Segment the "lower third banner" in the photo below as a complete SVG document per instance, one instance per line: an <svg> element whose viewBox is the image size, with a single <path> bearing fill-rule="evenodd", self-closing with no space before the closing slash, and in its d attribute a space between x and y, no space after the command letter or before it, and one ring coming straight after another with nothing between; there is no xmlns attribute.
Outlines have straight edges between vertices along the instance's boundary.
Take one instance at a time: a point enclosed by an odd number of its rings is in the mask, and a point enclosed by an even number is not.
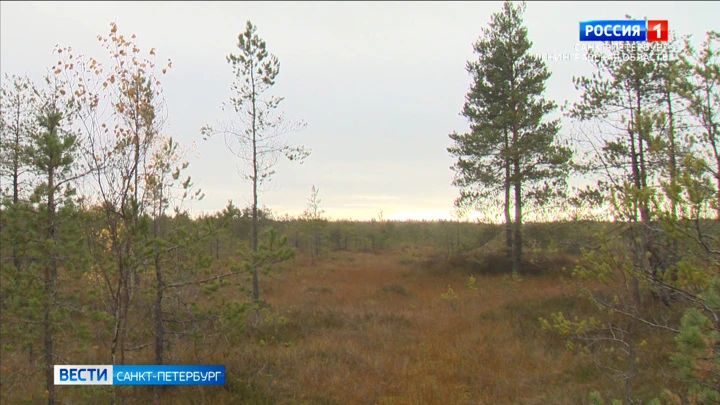
<svg viewBox="0 0 720 405"><path fill-rule="evenodd" d="M225 385L225 365L55 365L54 370L54 385Z"/></svg>

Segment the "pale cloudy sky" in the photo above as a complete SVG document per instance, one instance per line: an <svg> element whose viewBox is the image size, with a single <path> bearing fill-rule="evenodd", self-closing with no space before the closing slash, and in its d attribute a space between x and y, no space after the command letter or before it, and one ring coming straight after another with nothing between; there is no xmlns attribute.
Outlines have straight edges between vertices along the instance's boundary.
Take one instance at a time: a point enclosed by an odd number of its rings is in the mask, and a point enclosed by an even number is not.
<svg viewBox="0 0 720 405"><path fill-rule="evenodd" d="M236 50L236 39L249 19L258 26L258 32L282 64L276 92L286 97L282 107L288 117L308 121L308 128L290 138L314 151L303 166L281 161L271 184L261 196L261 203L280 213L299 214L304 208L312 185L319 187L323 207L331 218L369 219L382 209L386 219L448 218L458 191L451 185L453 160L447 153L450 132L467 130L466 121L459 115L470 81L464 65L473 55L471 46L494 12L501 10L502 2L68 2L0 2L0 74L29 74L38 81L56 58L51 52L55 44L70 45L77 53L104 55L95 37L107 34L110 21L116 21L122 34L136 33L139 46L157 48L158 60L172 58L173 68L163 81L169 112L168 132L185 145L192 145L190 173L206 194L205 200L192 206L193 213L222 209L230 198L238 205L247 205L251 196L251 186L238 177L235 160L220 138L202 142L199 127L216 122L222 116L218 105L227 98L232 75L224 56ZM720 3L716 2L529 2L525 20L536 53L572 53L578 42L578 21L594 19L623 19L627 13L636 18L667 19L671 30L692 35L698 44L707 30L719 29ZM571 76L590 73L589 65L582 61L548 61L552 74L546 94L559 103L575 99Z"/></svg>

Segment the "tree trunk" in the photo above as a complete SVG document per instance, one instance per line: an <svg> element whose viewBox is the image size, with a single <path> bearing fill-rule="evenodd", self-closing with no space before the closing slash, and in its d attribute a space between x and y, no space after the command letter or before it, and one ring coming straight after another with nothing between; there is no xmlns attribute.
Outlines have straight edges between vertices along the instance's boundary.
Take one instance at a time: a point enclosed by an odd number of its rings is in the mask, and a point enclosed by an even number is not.
<svg viewBox="0 0 720 405"><path fill-rule="evenodd" d="M666 97L668 117L668 136L670 147L670 165L669 172L670 176L671 200L671 219L676 222L678 215L677 211L678 195L676 190L677 184L677 149L675 135L675 121L672 96L674 89L675 72L671 70L666 78L668 82L666 86ZM666 270L670 271L670 278L673 282L677 280L677 272L669 261L665 263L660 262L657 266L659 270ZM670 246L671 252L677 252L678 246L678 240L673 237ZM661 296L664 302L668 303L667 292L661 290ZM670 53L669 46L666 51L669 61ZM654 276L658 270L654 270L653 272Z"/></svg>
<svg viewBox="0 0 720 405"><path fill-rule="evenodd" d="M119 263L118 274L119 274L117 288L114 299L114 316L113 337L110 348L112 364L124 364L125 346L125 336L127 332L126 323L129 301L128 283L129 277L129 272L120 253L118 251L118 265ZM116 390L116 395L122 404L122 398L120 388Z"/></svg>
<svg viewBox="0 0 720 405"><path fill-rule="evenodd" d="M51 312L55 304L56 296L57 265L55 248L55 232L54 167L48 166L48 195L47 218L47 240L53 241L53 250L50 254L49 261L45 276L45 288L46 300L43 324L46 388L48 393L48 405L54 405L56 401L54 385L54 371L53 365L54 361L53 344L53 327L51 319ZM55 128L49 128L51 132Z"/></svg>
<svg viewBox="0 0 720 405"><path fill-rule="evenodd" d="M704 93L705 107L699 109L699 114L703 124L703 126L706 131L713 150L714 157L716 161L716 171L715 175L716 179L716 219L720 222L720 151L718 150L717 139L718 123L713 120L713 109L710 101L713 97L711 88L706 81L704 87Z"/></svg>
<svg viewBox="0 0 720 405"><path fill-rule="evenodd" d="M719 222L720 220L720 160L718 160L717 163L717 170L716 181L717 185L716 202L717 206L716 208L717 214L716 218Z"/></svg>
<svg viewBox="0 0 720 405"><path fill-rule="evenodd" d="M253 197L252 220L252 250L254 254L258 251L258 196L257 192L258 184L257 137L257 126L256 95L254 73L254 66L251 67L252 101L252 123L251 127L252 135L252 153L253 175ZM259 291L258 270L255 255L253 255L252 263L252 297L255 301L259 300ZM259 313L256 310L256 317L259 317Z"/></svg>
<svg viewBox="0 0 720 405"><path fill-rule="evenodd" d="M154 262L156 273L156 295L154 312L155 318L155 360L156 364L163 364L164 330L162 315L163 287L164 289L163 274L160 259L160 251L156 246ZM153 404L160 404L161 392L161 386L153 386ZM156 218L154 226L155 236L157 239L158 235L158 223Z"/></svg>
<svg viewBox="0 0 720 405"><path fill-rule="evenodd" d="M677 217L677 205L676 192L675 190L677 182L677 162L675 136L674 114L672 102L672 80L674 79L673 74L674 72L671 71L667 73L671 76L665 79L669 82L666 86L666 97L668 117L668 138L670 146L670 165L669 169L671 193L671 214L674 221ZM668 47L666 51L666 55L669 61L670 48Z"/></svg>
<svg viewBox="0 0 720 405"><path fill-rule="evenodd" d="M514 236L512 254L512 269L514 273L519 274L521 273L522 243L522 234L521 230L522 222L522 186L519 161L516 159L514 163L515 177L514 185L515 197L515 203Z"/></svg>
<svg viewBox="0 0 720 405"><path fill-rule="evenodd" d="M636 105L634 113L635 127L634 131L630 128L629 135L631 147L631 166L634 187L638 191L643 190L644 180L644 168L642 111L640 83L636 81L636 85L635 90L636 94ZM634 212L633 210L630 220L632 229L630 235L632 239L631 244L633 248L633 264L636 269L642 273L645 271L645 251L646 245L643 237L644 231L638 224L638 209L640 213L640 221L644 224L648 215L646 205L642 199L637 197L633 197ZM637 275L633 274L631 281L632 293L636 306L639 306L640 300L639 281ZM638 238L642 240L638 243Z"/></svg>
<svg viewBox="0 0 720 405"><path fill-rule="evenodd" d="M125 350L126 346L125 342L127 335L127 322L130 297L129 285L130 283L129 274L126 274L124 285L122 291L122 319L121 323L120 344L120 365L125 364Z"/></svg>
<svg viewBox="0 0 720 405"><path fill-rule="evenodd" d="M708 136L713 152L716 163L716 167L714 175L716 182L716 208L716 219L720 221L720 151L718 151L717 141L713 135Z"/></svg>
<svg viewBox="0 0 720 405"><path fill-rule="evenodd" d="M44 342L44 351L46 387L47 391L49 405L54 405L56 401L54 386L53 357L53 345L52 326L50 318L51 306L48 302L45 309L43 324ZM45 285L46 294L52 295L52 292L54 287L48 276Z"/></svg>
<svg viewBox="0 0 720 405"><path fill-rule="evenodd" d="M505 156L505 199L504 203L505 225L505 240L506 254L509 259L512 256L513 234L512 222L510 209L511 197L511 180L510 182L511 175L510 160ZM507 128L504 133L505 143L505 153L507 153L509 149L509 141Z"/></svg>
<svg viewBox="0 0 720 405"><path fill-rule="evenodd" d="M16 123L13 156L12 179L13 196L12 199L14 208L15 206L16 208L19 201L19 193L20 149L21 121L21 99L18 94L16 117ZM12 264L19 273L21 265L18 249L18 242L16 238L13 238L12 243ZM15 286L19 286L19 277L15 279Z"/></svg>
<svg viewBox="0 0 720 405"><path fill-rule="evenodd" d="M134 208L132 213L134 221L133 223L135 231L138 229L139 215L140 211L139 190L140 143L140 127L141 125L139 121L140 109L140 95L139 84L136 79L135 95L137 95L135 98L135 126L134 130L135 134L134 139L135 146L133 167L134 179ZM128 285L130 299L127 301L131 300L135 290L139 288L139 276L137 266L132 266L130 275L131 279Z"/></svg>
<svg viewBox="0 0 720 405"><path fill-rule="evenodd" d="M632 389L632 383L635 372L635 355L634 344L632 338L627 339L628 346L627 361L628 365L628 369L625 375L624 383L625 387L625 403L630 404L633 402L631 397ZM632 324L634 321L630 319L630 324L628 330L628 334L632 337L633 333L633 329Z"/></svg>
<svg viewBox="0 0 720 405"><path fill-rule="evenodd" d="M121 286L119 281L117 288L114 299L114 313L113 338L111 342L110 353L111 360L111 364L116 364L117 350L119 340L120 328L120 320L121 314L120 309L121 305L120 294Z"/></svg>
<svg viewBox="0 0 720 405"><path fill-rule="evenodd" d="M19 197L19 188L20 150L21 120L21 100L20 95L18 95L17 104L16 118L15 137L14 141L12 178L13 194L13 204L17 204Z"/></svg>

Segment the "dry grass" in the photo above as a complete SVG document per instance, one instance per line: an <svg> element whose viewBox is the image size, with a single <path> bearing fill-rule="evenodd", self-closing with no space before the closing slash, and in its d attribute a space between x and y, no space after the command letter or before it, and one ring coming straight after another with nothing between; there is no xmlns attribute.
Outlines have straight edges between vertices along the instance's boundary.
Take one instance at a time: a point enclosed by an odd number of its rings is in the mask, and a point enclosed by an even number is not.
<svg viewBox="0 0 720 405"><path fill-rule="evenodd" d="M226 364L228 374L225 387L168 387L164 392L164 404L583 404L589 389L612 391L619 384L566 350L561 340L540 331L537 318L558 310L572 310L576 304L565 295L571 292L552 274L526 278L515 293L508 289L501 275L477 275L476 290L467 288L467 272L423 272L417 261L408 261L400 254L334 253L313 267L303 257L271 279L262 279L263 297L271 306L263 313L264 323L244 337L241 344L217 343L213 355L203 363ZM109 390L93 387L57 387L59 397L76 397L75 403L92 403L90 393L100 400ZM16 387L5 398L19 398L18 392L36 392L41 383L38 377ZM149 388L128 388L129 403L149 403ZM88 347L71 360L75 363L96 363L92 358L104 348ZM188 348L173 347L181 362L196 363ZM452 303L442 298L449 285L458 295ZM11 367L22 359L4 359L3 367ZM139 364L141 357L152 358L149 352L133 354ZM427 258L431 252L425 251L419 254Z"/></svg>

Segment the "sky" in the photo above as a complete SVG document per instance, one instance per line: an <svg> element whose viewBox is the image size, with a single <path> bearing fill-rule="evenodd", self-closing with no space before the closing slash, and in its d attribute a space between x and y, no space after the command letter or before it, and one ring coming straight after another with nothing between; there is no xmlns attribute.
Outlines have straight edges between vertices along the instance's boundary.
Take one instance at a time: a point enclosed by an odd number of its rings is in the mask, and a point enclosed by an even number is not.
<svg viewBox="0 0 720 405"><path fill-rule="evenodd" d="M38 82L57 57L51 53L55 44L72 46L75 52L90 55L104 55L96 36L108 34L110 21L116 22L120 33L137 35L136 43L144 50L155 46L159 61L171 57L174 66L162 80L169 115L166 132L188 148L189 173L206 197L188 206L194 215L221 210L231 198L240 207L251 203L251 185L240 177L237 160L227 149L221 137L203 141L198 130L206 124L216 124L223 116L219 105L229 97L233 71L224 58L236 50L237 37L249 19L258 27L258 33L280 62L280 72L273 92L286 98L280 106L289 119L307 121L307 128L288 137L290 143L303 145L313 152L302 165L281 160L271 181L260 196L260 203L278 214L298 215L305 209L312 185L317 186L326 218L368 220L382 211L384 219L452 219L453 202L460 192L452 185L454 160L445 150L451 145L448 133L467 131L468 125L460 114L471 80L465 69L466 61L474 58L472 47L493 13L502 10L502 2L359 2L189 2L1 2L0 7L0 74L28 74ZM690 35L698 45L708 30L719 29L720 2L529 2L524 19L533 45L531 53L555 55L577 52L579 20L624 19L627 13L635 18L667 19L671 30ZM589 63L581 60L547 60L552 74L545 94L559 104L577 99L571 77L592 73ZM565 123L561 136L568 136L570 125Z"/></svg>

